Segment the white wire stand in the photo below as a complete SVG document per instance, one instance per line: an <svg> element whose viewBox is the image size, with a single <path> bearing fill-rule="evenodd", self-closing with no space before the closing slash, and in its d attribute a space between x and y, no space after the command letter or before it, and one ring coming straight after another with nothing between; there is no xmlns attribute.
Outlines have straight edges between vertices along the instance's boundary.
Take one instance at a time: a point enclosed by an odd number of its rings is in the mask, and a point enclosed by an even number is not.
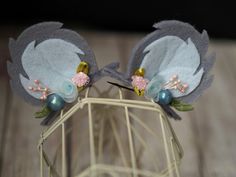
<svg viewBox="0 0 236 177"><path fill-rule="evenodd" d="M183 156L183 151L179 142L166 114L158 104L148 101L143 101L123 99L122 91L119 88L119 99L103 98L93 98L89 97L90 87L86 91L85 98L79 99L77 103L66 112L61 111L59 119L45 131L41 133L41 135L38 146L40 158L40 177L48 176L49 177L68 177L67 170L67 163L66 161L67 155L65 139L66 141L66 129L65 122L76 112L82 109L87 105L88 111L89 146L90 160L90 165L85 170L74 176L79 177L98 177L107 176L118 177L122 176L135 177L166 177L164 176L173 177L180 177L179 167L180 161ZM127 161L124 154L123 148L120 142L120 138L115 128L113 130L120 154L124 165L120 166L109 164L98 163L97 159L103 152L101 148L98 155L95 154L95 148L93 126L93 119L91 106L96 104L105 105L109 105L122 108L124 111L126 127L127 127L128 143L126 148L129 148L130 158L130 165ZM160 122L162 139L166 161L166 168L159 172L154 172L150 170L146 170L137 168L133 136L135 132L132 126L132 119L139 120L140 125L142 125L146 131L155 134L146 126L144 122L140 121L136 115L129 111L131 108L155 112L158 121ZM45 141L57 130L61 130L61 167L60 172L57 171L50 161L44 147ZM114 126L114 122L110 121L113 128Z"/></svg>

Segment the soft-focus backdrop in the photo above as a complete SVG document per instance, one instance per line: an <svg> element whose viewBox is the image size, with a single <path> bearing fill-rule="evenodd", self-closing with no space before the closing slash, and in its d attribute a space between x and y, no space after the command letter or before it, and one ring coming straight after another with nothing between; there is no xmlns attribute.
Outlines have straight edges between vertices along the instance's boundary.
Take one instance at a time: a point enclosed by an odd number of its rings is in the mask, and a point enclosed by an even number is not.
<svg viewBox="0 0 236 177"><path fill-rule="evenodd" d="M99 1L95 2L65 1L48 2L32 1L28 3L20 1L15 2L9 1L4 5L0 7L0 107L0 177L24 177L39 176L39 163L36 145L42 128L39 124L39 120L31 118L33 114L37 109L29 105L16 95L12 93L9 87L8 78L6 71L6 60L9 59L8 44L8 37L16 38L22 31L27 26L43 21L60 21L64 23L64 27L72 29L79 32L88 42L94 51L100 68L113 61L117 61L121 62L121 70L124 71L132 49L137 42L146 34L152 31L152 24L164 19L173 19L182 20L190 23L200 30L206 29L211 37L210 50L215 52L217 56L216 63L212 72L216 77L212 86L198 101L193 112L181 114L184 120L171 122L184 149L185 153L181 167L182 177L234 177L236 174L235 166L236 162L236 140L235 136L236 132L236 95L235 91L236 83L236 23L233 23L235 15L229 4L216 7L211 3L190 2L187 4L164 4L157 1L151 2L146 1L141 3L135 2L126 2L122 3L110 2L108 3Z"/></svg>

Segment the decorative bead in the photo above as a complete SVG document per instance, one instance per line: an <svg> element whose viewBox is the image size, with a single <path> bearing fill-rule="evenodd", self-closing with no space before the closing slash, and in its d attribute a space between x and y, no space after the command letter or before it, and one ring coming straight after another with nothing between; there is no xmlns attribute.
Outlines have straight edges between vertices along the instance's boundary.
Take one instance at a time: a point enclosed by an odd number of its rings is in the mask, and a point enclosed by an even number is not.
<svg viewBox="0 0 236 177"><path fill-rule="evenodd" d="M167 105L171 103L169 102L171 102L173 97L172 96L171 92L167 89L165 90L161 90L158 95L160 104Z"/></svg>
<svg viewBox="0 0 236 177"><path fill-rule="evenodd" d="M77 73L84 72L82 73L88 74L89 70L89 66L88 63L87 63L83 61L82 60L77 68Z"/></svg>
<svg viewBox="0 0 236 177"><path fill-rule="evenodd" d="M64 107L65 103L65 102L62 97L55 93L51 94L47 96L46 104L47 102L47 107L53 111L58 111L62 109Z"/></svg>
<svg viewBox="0 0 236 177"><path fill-rule="evenodd" d="M144 68L140 68L136 70L134 75L139 76L145 77L144 76L145 72Z"/></svg>

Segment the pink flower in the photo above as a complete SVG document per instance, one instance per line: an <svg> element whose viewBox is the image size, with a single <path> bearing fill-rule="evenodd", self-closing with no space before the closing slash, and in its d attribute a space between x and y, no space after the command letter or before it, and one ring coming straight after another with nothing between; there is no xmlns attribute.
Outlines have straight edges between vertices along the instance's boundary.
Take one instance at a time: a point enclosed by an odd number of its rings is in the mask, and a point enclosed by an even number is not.
<svg viewBox="0 0 236 177"><path fill-rule="evenodd" d="M132 75L132 86L135 87L136 87L140 90L145 90L146 87L149 81L149 80L146 79L140 76L138 76L134 75L133 77Z"/></svg>
<svg viewBox="0 0 236 177"><path fill-rule="evenodd" d="M90 79L87 74L83 73L84 72L80 72L78 73L72 78L72 82L78 86L79 87L81 87L87 85L89 83Z"/></svg>

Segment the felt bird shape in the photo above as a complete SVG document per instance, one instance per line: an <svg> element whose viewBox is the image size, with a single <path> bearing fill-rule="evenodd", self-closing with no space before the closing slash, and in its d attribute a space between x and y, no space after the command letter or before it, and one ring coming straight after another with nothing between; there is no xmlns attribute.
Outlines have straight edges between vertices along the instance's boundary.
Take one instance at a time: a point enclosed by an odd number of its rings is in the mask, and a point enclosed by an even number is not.
<svg viewBox="0 0 236 177"><path fill-rule="evenodd" d="M191 103L197 99L211 84L213 80L213 76L209 74L209 72L213 65L215 60L215 54L207 55L209 39L206 31L200 33L189 24L178 21L163 21L154 25L155 31L149 34L140 41L133 50L131 57L128 64L128 69L126 74L121 74L114 70L117 79L121 81L127 86L132 87L135 92L140 96L144 95L147 98L159 104L166 112L169 116L177 119L181 119L179 115L170 107L172 107L180 111L186 111L194 109L190 103Z"/></svg>
<svg viewBox="0 0 236 177"><path fill-rule="evenodd" d="M104 67L103 69L99 70L93 52L85 40L76 32L66 29L62 29L62 23L56 22L44 22L32 26L25 30L16 40L10 38L9 45L11 60L7 62L8 68L8 72L10 76L10 84L13 90L21 96L27 101L35 105L43 105L43 109L35 114L35 117L39 118L46 117L41 124L46 125L50 124L64 107L66 105L75 101L79 95L78 92L91 85L104 76L112 76L112 72L109 70L115 70L119 67L118 63L113 63Z"/></svg>

